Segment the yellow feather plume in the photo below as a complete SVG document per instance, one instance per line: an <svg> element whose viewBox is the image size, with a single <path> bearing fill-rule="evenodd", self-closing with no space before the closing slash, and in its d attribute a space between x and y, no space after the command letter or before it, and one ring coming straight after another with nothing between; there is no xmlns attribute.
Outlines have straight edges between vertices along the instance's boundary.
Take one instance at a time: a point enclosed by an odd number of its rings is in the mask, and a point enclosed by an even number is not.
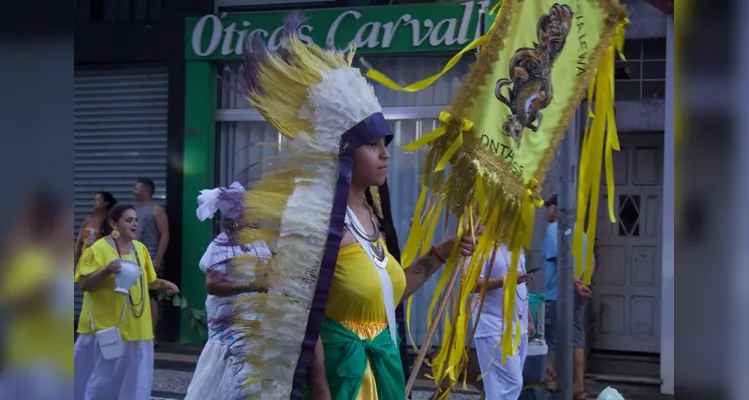
<svg viewBox="0 0 749 400"><path fill-rule="evenodd" d="M353 48L346 53L323 50L316 46L309 46L305 44L296 36L291 36L281 52L267 54L258 67L256 86L264 89L260 92L249 92L247 99L263 116L270 124L286 137L293 139L300 132L314 133L312 123L299 117L299 111L307 102L309 87L322 82L322 72L350 66L353 58Z"/></svg>

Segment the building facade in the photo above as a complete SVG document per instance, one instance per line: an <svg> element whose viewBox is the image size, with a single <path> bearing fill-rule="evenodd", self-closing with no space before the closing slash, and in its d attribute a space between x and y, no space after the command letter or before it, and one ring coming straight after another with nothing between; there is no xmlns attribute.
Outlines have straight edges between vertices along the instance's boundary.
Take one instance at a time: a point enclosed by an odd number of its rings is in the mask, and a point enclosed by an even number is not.
<svg viewBox="0 0 749 400"><path fill-rule="evenodd" d="M488 1L395 4L382 1L353 0L287 4L272 1L226 0L144 0L138 1L80 0L77 7L76 35L74 160L76 228L89 212L96 191L110 191L122 202L132 202L132 184L141 177L155 180L157 201L165 205L169 217L171 242L165 264L166 278L180 283L184 296L193 308L202 309L205 298L205 279L196 264L221 224L199 223L194 214L199 190L238 181L245 184L262 171L259 161L277 151L273 146L255 145L283 141L246 102L236 80L241 38L258 29L272 48L287 10L304 7L310 39L324 46L330 36L339 46L355 40L360 57L401 84L410 83L438 72L452 55L481 33ZM601 218L597 240L599 269L594 279L594 297L590 322L592 356L625 353L659 359L663 393L673 393L673 54L673 13L666 1L628 0L631 14L625 49L626 61L616 62L616 112L622 150L615 154L617 224ZM417 196L416 186L422 152L404 153L401 146L436 128L439 112L449 103L474 56L469 55L428 89L413 93L396 92L374 85L395 135L389 174L395 224L405 242ZM183 311L165 306L163 334L165 340L195 343L202 340ZM437 282L435 277L414 297L411 326L417 346L426 333L426 313ZM421 24L426 18L436 22L452 20L456 27L454 36L428 35ZM541 267L540 246L546 224L540 211L528 264ZM544 196L557 192L559 169L555 161L546 180ZM403 22L390 37L372 25ZM579 119L571 131L580 138L583 124ZM533 282L537 293L543 287L541 278Z"/></svg>
<svg viewBox="0 0 749 400"><path fill-rule="evenodd" d="M184 68L182 47L185 16L211 12L212 0L143 0L139 1L81 0L76 4L74 107L74 191L76 234L82 220L92 212L93 198L98 191L110 191L120 203L134 203L132 188L138 178L150 178L156 183L156 202L165 206L169 217L171 242L165 260L165 277L176 282L181 281L181 194L182 179ZM178 333L179 310L164 308L161 333L166 340L176 340ZM76 285L76 320L79 311L82 294Z"/></svg>

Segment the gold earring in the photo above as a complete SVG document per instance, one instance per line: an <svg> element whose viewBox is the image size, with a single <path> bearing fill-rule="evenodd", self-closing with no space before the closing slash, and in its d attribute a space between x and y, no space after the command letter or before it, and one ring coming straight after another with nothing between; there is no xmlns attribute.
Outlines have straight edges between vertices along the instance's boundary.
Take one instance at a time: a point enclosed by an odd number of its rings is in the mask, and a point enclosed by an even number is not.
<svg viewBox="0 0 749 400"><path fill-rule="evenodd" d="M114 239L119 238L120 234L118 229L116 228L112 231L111 235Z"/></svg>

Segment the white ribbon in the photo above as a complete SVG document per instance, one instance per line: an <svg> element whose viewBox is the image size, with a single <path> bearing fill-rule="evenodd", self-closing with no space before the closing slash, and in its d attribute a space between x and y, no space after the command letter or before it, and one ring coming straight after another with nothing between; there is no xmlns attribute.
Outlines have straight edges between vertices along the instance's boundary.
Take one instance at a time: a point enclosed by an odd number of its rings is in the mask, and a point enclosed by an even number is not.
<svg viewBox="0 0 749 400"><path fill-rule="evenodd" d="M207 219L212 219L217 210L218 199L221 193L221 188L215 188L213 189L205 189L200 191L200 195L197 197L198 207L196 211L197 217L201 222ZM242 185L237 182L233 182L228 189L238 191L244 191L245 189Z"/></svg>
<svg viewBox="0 0 749 400"><path fill-rule="evenodd" d="M201 190L200 194L197 199L198 203L198 207L196 211L197 217L201 222L207 219L211 219L217 210L217 203L220 192L220 188L211 189Z"/></svg>

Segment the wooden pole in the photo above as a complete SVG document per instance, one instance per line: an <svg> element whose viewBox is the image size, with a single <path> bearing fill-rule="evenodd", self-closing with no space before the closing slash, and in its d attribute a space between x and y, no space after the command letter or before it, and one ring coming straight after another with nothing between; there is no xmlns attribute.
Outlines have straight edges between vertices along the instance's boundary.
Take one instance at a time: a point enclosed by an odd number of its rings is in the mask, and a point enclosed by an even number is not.
<svg viewBox="0 0 749 400"><path fill-rule="evenodd" d="M439 324L448 302L450 294L454 287L461 269L462 260L458 260L454 268L439 303L436 316L425 338L425 340L414 363L409 379L406 386L406 395L405 397L407 400L411 392L420 368L425 358L427 350L429 349L433 335L434 335Z"/></svg>

